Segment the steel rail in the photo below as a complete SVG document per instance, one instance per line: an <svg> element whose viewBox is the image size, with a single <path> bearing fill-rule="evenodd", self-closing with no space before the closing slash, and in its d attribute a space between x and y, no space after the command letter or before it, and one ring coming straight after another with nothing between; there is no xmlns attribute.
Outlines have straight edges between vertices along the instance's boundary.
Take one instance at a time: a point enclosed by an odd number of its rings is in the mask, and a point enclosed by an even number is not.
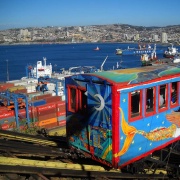
<svg viewBox="0 0 180 180"><path fill-rule="evenodd" d="M52 146L56 147L58 146L58 142L57 142L54 140L53 140L50 138L41 137L33 135L29 135L15 132L5 131L0 130L0 138L15 140L26 142L27 142L33 143L40 144L48 146Z"/></svg>
<svg viewBox="0 0 180 180"><path fill-rule="evenodd" d="M38 175L39 173L43 175L43 176L70 177L77 177L96 178L103 177L107 179L109 178L112 179L117 179L121 178L125 179L144 178L153 178L164 179L168 179L167 175L165 174L167 173L162 170L157 170L156 173L147 170L147 174L136 174L124 173L119 170L112 169L108 171L104 168L100 166L92 165L78 164L74 164L58 162L41 161L37 160L22 159L14 158L0 157L0 173L12 173L23 174L27 174L31 175L34 174Z"/></svg>

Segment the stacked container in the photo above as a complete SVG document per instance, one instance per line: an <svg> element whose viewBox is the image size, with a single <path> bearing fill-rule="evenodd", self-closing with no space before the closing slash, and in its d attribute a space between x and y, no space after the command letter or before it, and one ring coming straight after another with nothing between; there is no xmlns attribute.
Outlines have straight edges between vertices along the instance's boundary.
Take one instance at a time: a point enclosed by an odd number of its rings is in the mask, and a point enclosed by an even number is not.
<svg viewBox="0 0 180 180"><path fill-rule="evenodd" d="M9 89L9 88L14 87L14 84L12 83L1 83L0 86L0 92L3 92Z"/></svg>
<svg viewBox="0 0 180 180"><path fill-rule="evenodd" d="M7 108L3 107L0 107L0 125L1 129L6 130L15 128L15 116L14 111L8 111Z"/></svg>
<svg viewBox="0 0 180 180"><path fill-rule="evenodd" d="M18 112L19 124L21 129L25 126L27 125L26 114L26 109L19 109ZM37 108L32 106L33 107L29 107L28 110L29 117L30 123L36 123L38 121L37 116Z"/></svg>
<svg viewBox="0 0 180 180"><path fill-rule="evenodd" d="M60 101L56 102L57 116L58 122L58 126L65 126L66 124L66 112L65 105L65 101Z"/></svg>
<svg viewBox="0 0 180 180"><path fill-rule="evenodd" d="M28 101L28 112L26 112L26 109L23 105L22 109L20 109L20 105L16 115L15 113L14 106L14 102L10 101L10 106L12 106L12 110L8 109L8 99L4 98L3 97L1 105L4 105L4 107L0 106L0 128L6 130L14 130L14 128L18 128L16 126L16 117L18 117L19 128L21 129L25 129L26 128L28 124L27 119L27 114L25 113L28 113L29 121L30 125L34 125L41 128L52 129L60 126L61 127L65 128L66 122L66 116L65 103L64 99L63 101L61 96L53 96L48 90L46 93L40 92L34 92L28 93L27 87L22 85L17 81L13 81L17 84L15 86L14 83L1 83L0 86L0 92L4 92L8 90L11 93L18 94L23 94L27 97ZM21 98L18 98L18 103L22 103L25 104L25 99ZM32 85L31 83L27 85Z"/></svg>
<svg viewBox="0 0 180 180"><path fill-rule="evenodd" d="M45 128L52 128L57 126L57 122L56 107L55 103L48 103L37 107L37 114L38 122L38 126Z"/></svg>

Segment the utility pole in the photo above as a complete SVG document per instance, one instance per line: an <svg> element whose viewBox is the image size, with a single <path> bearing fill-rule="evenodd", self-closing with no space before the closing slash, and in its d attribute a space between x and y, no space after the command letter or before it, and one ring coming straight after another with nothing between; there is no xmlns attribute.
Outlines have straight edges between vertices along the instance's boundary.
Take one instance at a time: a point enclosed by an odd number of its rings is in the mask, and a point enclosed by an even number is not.
<svg viewBox="0 0 180 180"><path fill-rule="evenodd" d="M7 81L9 81L9 77L8 66L8 60L6 60L7 64Z"/></svg>

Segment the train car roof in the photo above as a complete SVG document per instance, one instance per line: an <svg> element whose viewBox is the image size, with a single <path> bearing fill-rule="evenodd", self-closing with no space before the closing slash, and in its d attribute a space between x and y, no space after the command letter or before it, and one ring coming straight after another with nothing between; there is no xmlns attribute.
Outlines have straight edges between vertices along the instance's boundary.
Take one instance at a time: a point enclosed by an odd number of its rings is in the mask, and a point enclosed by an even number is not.
<svg viewBox="0 0 180 180"><path fill-rule="evenodd" d="M132 84L144 82L150 80L151 80L169 75L174 76L172 75L179 74L180 72L180 65L177 65L174 64L170 65L166 65L150 66L140 67L124 69L115 70L105 71L92 73L89 75L93 76L92 75L97 77L101 79L105 79L110 82L119 83L123 83L127 82L127 84Z"/></svg>

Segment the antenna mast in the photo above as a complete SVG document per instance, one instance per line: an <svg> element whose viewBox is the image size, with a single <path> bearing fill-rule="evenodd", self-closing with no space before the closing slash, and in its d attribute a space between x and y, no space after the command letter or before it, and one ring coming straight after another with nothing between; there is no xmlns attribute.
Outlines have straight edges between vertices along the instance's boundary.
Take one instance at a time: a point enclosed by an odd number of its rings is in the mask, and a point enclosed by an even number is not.
<svg viewBox="0 0 180 180"><path fill-rule="evenodd" d="M8 60L6 60L7 64L7 81L9 81L9 77L8 66Z"/></svg>

